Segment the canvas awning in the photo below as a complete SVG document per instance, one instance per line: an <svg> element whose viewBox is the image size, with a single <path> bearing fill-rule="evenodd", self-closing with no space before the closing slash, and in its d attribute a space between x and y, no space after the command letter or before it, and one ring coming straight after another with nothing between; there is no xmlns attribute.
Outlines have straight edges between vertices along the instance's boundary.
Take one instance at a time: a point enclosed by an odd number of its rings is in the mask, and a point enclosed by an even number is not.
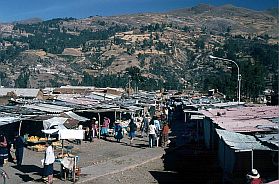
<svg viewBox="0 0 279 184"><path fill-rule="evenodd" d="M44 130L50 129L51 127L55 126L59 127L63 129L62 127L64 126L65 127L63 124L67 121L68 118L60 117L54 117L47 120L44 120L43 123Z"/></svg>
<svg viewBox="0 0 279 184"><path fill-rule="evenodd" d="M64 113L69 116L71 118L77 120L81 122L89 121L90 119L80 116L75 113L71 111L66 112Z"/></svg>

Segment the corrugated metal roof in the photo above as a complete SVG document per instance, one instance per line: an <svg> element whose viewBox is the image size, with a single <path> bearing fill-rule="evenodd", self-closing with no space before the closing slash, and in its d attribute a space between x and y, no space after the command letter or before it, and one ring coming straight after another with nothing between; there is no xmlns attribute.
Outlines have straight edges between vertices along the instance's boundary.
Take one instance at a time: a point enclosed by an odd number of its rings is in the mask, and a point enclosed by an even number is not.
<svg viewBox="0 0 279 184"><path fill-rule="evenodd" d="M278 134L262 134L260 135L255 135L261 142L265 142L276 145L278 148L279 144L279 139Z"/></svg>
<svg viewBox="0 0 279 184"><path fill-rule="evenodd" d="M279 116L279 106L260 106L256 107L242 107L226 109L219 109L201 110L200 112L211 119L212 119L213 122L219 126L224 129L233 131L238 132L252 132L269 131L273 131L274 129L278 129L278 124L272 122L273 117L274 118L278 118ZM263 127L270 127L270 130L268 130Z"/></svg>
<svg viewBox="0 0 279 184"><path fill-rule="evenodd" d="M21 120L21 118L19 117L5 116L4 117L0 117L0 126L16 122Z"/></svg>
<svg viewBox="0 0 279 184"><path fill-rule="evenodd" d="M0 88L0 96L6 96L8 92L13 92L19 97L31 97L35 98L38 94L38 92L41 90L39 89L23 88Z"/></svg>
<svg viewBox="0 0 279 184"><path fill-rule="evenodd" d="M72 110L73 108L61 106L48 104L34 104L30 105L25 105L24 107L32 109L34 109L46 112L53 113L59 113Z"/></svg>
<svg viewBox="0 0 279 184"><path fill-rule="evenodd" d="M98 92L91 92L92 96L92 97L97 98L96 96L102 97L104 100L104 95L106 99L112 99L119 98L122 96L110 94Z"/></svg>
<svg viewBox="0 0 279 184"><path fill-rule="evenodd" d="M73 104L80 105L91 105L91 106L99 103L99 100L83 97L77 97L62 95L64 96L60 95L59 95L57 99L57 100Z"/></svg>
<svg viewBox="0 0 279 184"><path fill-rule="evenodd" d="M135 111L142 110L144 109L142 107L134 106L124 106L123 108L127 109L131 111Z"/></svg>
<svg viewBox="0 0 279 184"><path fill-rule="evenodd" d="M263 145L258 141L256 139L254 136L246 135L229 131L226 130L216 129L216 131L219 136L219 137L223 139L225 143L233 149L241 151L242 150L270 150L269 148Z"/></svg>

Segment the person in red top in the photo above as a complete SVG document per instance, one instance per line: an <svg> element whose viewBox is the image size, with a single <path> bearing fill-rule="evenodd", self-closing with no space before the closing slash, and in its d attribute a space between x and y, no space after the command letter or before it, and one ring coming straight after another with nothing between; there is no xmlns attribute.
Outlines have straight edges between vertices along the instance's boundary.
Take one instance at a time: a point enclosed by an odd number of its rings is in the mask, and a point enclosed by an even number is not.
<svg viewBox="0 0 279 184"><path fill-rule="evenodd" d="M164 124L162 130L162 147L166 147L167 143L169 139L169 134L168 136L170 128L169 127L167 122L164 122Z"/></svg>
<svg viewBox="0 0 279 184"><path fill-rule="evenodd" d="M248 184L263 184L263 182L261 178L260 179L260 175L256 169L252 169L251 173L247 174Z"/></svg>

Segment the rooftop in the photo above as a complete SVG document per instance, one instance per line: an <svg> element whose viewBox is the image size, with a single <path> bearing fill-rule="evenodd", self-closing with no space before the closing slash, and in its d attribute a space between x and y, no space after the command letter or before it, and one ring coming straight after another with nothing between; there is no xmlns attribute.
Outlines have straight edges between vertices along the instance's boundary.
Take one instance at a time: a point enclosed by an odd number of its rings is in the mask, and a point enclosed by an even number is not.
<svg viewBox="0 0 279 184"><path fill-rule="evenodd" d="M279 106L258 106L256 107L240 107L224 109L215 109L201 110L200 112L211 119L218 125L222 128L228 130L238 132L252 132L271 131L278 128L278 124L275 123L271 120L279 117Z"/></svg>

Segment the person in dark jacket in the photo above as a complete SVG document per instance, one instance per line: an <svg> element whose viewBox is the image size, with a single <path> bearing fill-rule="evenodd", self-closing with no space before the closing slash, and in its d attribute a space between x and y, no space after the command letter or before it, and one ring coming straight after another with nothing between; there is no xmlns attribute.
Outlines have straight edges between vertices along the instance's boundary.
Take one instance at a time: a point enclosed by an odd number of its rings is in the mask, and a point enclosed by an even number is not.
<svg viewBox="0 0 279 184"><path fill-rule="evenodd" d="M17 162L17 166L21 166L23 158L24 149L25 143L23 138L16 133L15 135L14 142L14 147L16 151L15 152Z"/></svg>
<svg viewBox="0 0 279 184"><path fill-rule="evenodd" d="M134 121L132 117L129 124L130 125L128 125L130 130L129 133L130 140L130 144L132 144L134 137L135 139L137 128L137 126Z"/></svg>
<svg viewBox="0 0 279 184"><path fill-rule="evenodd" d="M120 141L123 137L123 130L122 126L121 126L119 121L117 121L115 122L114 133L114 138L118 141L116 142L120 142Z"/></svg>
<svg viewBox="0 0 279 184"><path fill-rule="evenodd" d="M2 134L0 134L0 167L3 167L4 161L4 160L8 158L8 153L7 142L6 137Z"/></svg>

